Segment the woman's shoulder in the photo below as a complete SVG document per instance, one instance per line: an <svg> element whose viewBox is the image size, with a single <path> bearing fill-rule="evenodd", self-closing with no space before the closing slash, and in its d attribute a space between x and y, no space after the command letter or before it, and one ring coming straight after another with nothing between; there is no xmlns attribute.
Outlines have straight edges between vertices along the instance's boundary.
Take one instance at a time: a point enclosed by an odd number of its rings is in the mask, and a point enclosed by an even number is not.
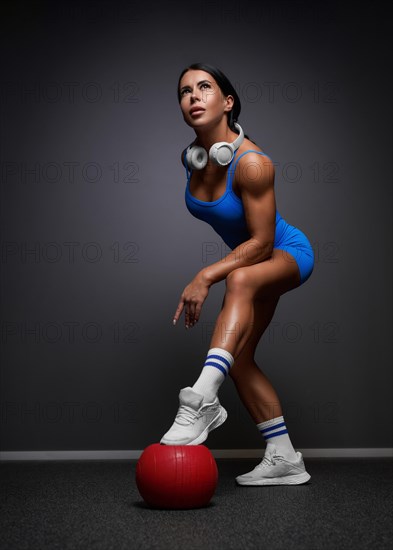
<svg viewBox="0 0 393 550"><path fill-rule="evenodd" d="M247 156L248 155L251 155L256 152L258 154L262 153L262 154L267 156L267 153L256 144L250 140L246 138L245 138L240 146L237 151L237 155L238 157L244 153L248 151ZM242 159L246 156L246 155L243 155Z"/></svg>
<svg viewBox="0 0 393 550"><path fill-rule="evenodd" d="M262 166L267 166L274 165L269 155L262 149L257 145L251 141L246 138L238 149L236 153L235 160L236 164L243 166L249 163L255 163Z"/></svg>
<svg viewBox="0 0 393 550"><path fill-rule="evenodd" d="M239 169L235 169L234 178L234 187L239 191L244 185L248 186L249 180L254 184L256 180L274 182L274 165L270 157L258 146L246 138L237 151L236 156L238 160L235 164L239 166Z"/></svg>

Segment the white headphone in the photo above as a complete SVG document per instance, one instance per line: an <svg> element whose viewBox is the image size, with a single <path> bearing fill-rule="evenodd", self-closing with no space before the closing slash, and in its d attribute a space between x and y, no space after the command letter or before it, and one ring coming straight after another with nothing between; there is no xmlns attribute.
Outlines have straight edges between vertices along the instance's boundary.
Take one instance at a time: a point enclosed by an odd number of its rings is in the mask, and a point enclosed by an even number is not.
<svg viewBox="0 0 393 550"><path fill-rule="evenodd" d="M210 147L209 153L209 157L212 162L218 165L225 166L229 164L232 160L236 151L242 143L244 139L244 134L242 129L239 124L235 122L234 124L239 131L239 136L232 143L224 142L217 142ZM186 156L187 163L190 168L199 170L204 168L206 166L208 159L208 155L206 151L203 147L190 145L187 149Z"/></svg>

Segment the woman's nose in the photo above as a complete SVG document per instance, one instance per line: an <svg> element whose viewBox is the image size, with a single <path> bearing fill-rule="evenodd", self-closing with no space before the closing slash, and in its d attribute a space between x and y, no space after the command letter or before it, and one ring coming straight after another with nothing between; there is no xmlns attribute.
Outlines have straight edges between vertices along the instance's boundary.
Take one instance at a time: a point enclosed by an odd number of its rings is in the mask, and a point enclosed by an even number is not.
<svg viewBox="0 0 393 550"><path fill-rule="evenodd" d="M191 98L193 101L198 100L200 99L199 92L199 91L200 90L197 89L193 90L191 94Z"/></svg>

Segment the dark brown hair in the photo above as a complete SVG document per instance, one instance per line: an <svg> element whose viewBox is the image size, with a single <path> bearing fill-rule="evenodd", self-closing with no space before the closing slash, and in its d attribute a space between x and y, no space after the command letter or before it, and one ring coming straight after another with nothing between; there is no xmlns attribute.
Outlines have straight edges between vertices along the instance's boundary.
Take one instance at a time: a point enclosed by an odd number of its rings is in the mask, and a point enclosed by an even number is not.
<svg viewBox="0 0 393 550"><path fill-rule="evenodd" d="M183 69L178 80L177 91L178 102L181 103L180 86L180 82L184 74L189 70L201 70L209 73L216 81L224 96L232 95L234 99L234 104L232 110L227 113L228 125L233 132L239 133L237 129L234 125L238 120L241 110L241 104L240 99L234 87L224 73L218 67L203 63L194 63ZM250 139L246 134L244 138Z"/></svg>

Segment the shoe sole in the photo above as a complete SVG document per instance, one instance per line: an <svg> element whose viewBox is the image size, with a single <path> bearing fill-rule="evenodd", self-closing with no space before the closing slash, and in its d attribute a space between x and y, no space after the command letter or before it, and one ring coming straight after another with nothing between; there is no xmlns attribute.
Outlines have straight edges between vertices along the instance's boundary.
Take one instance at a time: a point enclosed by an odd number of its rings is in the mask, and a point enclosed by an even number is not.
<svg viewBox="0 0 393 550"><path fill-rule="evenodd" d="M220 404L220 410L218 414L212 419L210 423L199 436L190 442L182 442L176 441L177 442L166 441L163 437L160 442L161 443L167 445L198 445L202 443L207 439L209 432L223 424L227 418L228 415L226 410Z"/></svg>
<svg viewBox="0 0 393 550"><path fill-rule="evenodd" d="M254 486L277 485L296 485L305 483L311 479L311 476L306 472L303 473L289 476L285 476L273 478L266 478L254 480L250 479L249 480L245 479L243 480L236 478L236 480L239 485Z"/></svg>
<svg viewBox="0 0 393 550"><path fill-rule="evenodd" d="M226 410L220 404L220 409L219 413L210 423L205 429L196 439L186 445L198 445L202 443L207 439L209 432L215 429L221 425L226 421L228 415Z"/></svg>

